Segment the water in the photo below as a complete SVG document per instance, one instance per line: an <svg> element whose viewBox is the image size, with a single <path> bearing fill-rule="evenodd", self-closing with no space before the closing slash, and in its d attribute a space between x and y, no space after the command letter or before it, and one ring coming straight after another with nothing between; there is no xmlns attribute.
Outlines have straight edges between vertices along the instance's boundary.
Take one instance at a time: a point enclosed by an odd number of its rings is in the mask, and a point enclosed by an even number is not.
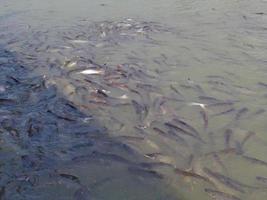
<svg viewBox="0 0 267 200"><path fill-rule="evenodd" d="M0 11L0 37L1 51L0 62L2 70L0 87L1 93L1 174L1 199L59 199L210 199L266 199L267 161L265 157L267 151L266 122L266 44L267 16L265 12L267 5L265 1L209 1L109 1L93 2L80 0L75 2L66 0L56 1L23 1L18 2L14 1L2 1ZM90 74L80 73L91 68Z"/></svg>

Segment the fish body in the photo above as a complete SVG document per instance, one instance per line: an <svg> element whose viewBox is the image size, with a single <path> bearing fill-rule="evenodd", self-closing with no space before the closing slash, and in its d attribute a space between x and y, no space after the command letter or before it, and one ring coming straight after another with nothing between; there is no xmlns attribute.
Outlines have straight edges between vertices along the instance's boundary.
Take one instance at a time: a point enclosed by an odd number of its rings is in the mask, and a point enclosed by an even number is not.
<svg viewBox="0 0 267 200"><path fill-rule="evenodd" d="M241 200L241 199L233 195L226 193L220 191L207 188L206 187L204 191L213 199L216 200Z"/></svg>
<svg viewBox="0 0 267 200"><path fill-rule="evenodd" d="M92 75L97 75L102 74L105 72L101 70L91 69L86 69L88 70L84 70L78 73L81 73L79 74Z"/></svg>

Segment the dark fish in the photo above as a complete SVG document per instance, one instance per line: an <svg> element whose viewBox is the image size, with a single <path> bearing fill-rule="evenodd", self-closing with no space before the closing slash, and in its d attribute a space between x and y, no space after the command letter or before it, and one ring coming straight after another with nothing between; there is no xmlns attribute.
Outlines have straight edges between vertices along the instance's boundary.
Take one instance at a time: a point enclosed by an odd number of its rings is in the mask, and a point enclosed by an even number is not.
<svg viewBox="0 0 267 200"><path fill-rule="evenodd" d="M241 143L241 147L243 147L246 142L252 137L256 135L256 133L251 131L248 132L248 133L244 138Z"/></svg>
<svg viewBox="0 0 267 200"><path fill-rule="evenodd" d="M258 12L254 14L258 15L264 15L266 13L262 12Z"/></svg>
<svg viewBox="0 0 267 200"><path fill-rule="evenodd" d="M0 105L6 105L15 104L16 102L16 100L12 99L4 98L0 98Z"/></svg>
<svg viewBox="0 0 267 200"><path fill-rule="evenodd" d="M183 97L184 96L180 93L182 92L177 91L179 90L177 89L172 85L170 85L170 89L172 90L177 94Z"/></svg>
<svg viewBox="0 0 267 200"><path fill-rule="evenodd" d="M244 155L242 157L247 160L255 164L257 164L262 165L267 167L267 162L256 158L251 157Z"/></svg>
<svg viewBox="0 0 267 200"><path fill-rule="evenodd" d="M198 137L200 138L200 134L199 133L194 127L190 125L186 122L178 118L175 118L172 120L184 128L187 129L193 133Z"/></svg>
<svg viewBox="0 0 267 200"><path fill-rule="evenodd" d="M228 114L236 110L234 109L236 108L230 108L230 109L223 111L219 113L214 114L213 116L218 116Z"/></svg>
<svg viewBox="0 0 267 200"><path fill-rule="evenodd" d="M138 88L144 89L145 91L150 92L156 92L156 93L161 90L157 87L149 84L137 83L136 86Z"/></svg>
<svg viewBox="0 0 267 200"><path fill-rule="evenodd" d="M230 129L226 129L226 131L224 133L225 143L225 147L226 149L230 148L230 141L232 134L233 136L233 131Z"/></svg>
<svg viewBox="0 0 267 200"><path fill-rule="evenodd" d="M141 162L143 163L138 163L138 167L149 169L151 169L159 167L165 167L174 168L174 166L172 164L164 162Z"/></svg>
<svg viewBox="0 0 267 200"><path fill-rule="evenodd" d="M66 116L62 116L57 114L50 110L47 110L47 113L49 113L58 118L59 119L61 119L72 122L77 120L70 118Z"/></svg>
<svg viewBox="0 0 267 200"><path fill-rule="evenodd" d="M153 108L157 111L161 110L160 109L164 104L167 100L166 98L162 97L158 97L154 99L156 100L153 101Z"/></svg>
<svg viewBox="0 0 267 200"><path fill-rule="evenodd" d="M207 113L203 110L201 110L200 113L203 119L204 125L204 129L207 129L208 127L208 117Z"/></svg>
<svg viewBox="0 0 267 200"><path fill-rule="evenodd" d="M187 131L169 122L165 122L164 125L173 130L174 130L179 133L190 136L201 141L202 141L201 138L198 137L190 132Z"/></svg>
<svg viewBox="0 0 267 200"><path fill-rule="evenodd" d="M211 89L217 92L218 92L232 96L233 94L233 93L227 90L221 89L222 88L212 87Z"/></svg>
<svg viewBox="0 0 267 200"><path fill-rule="evenodd" d="M241 199L233 195L219 191L207 188L206 188L203 190L207 193L208 193L209 196L215 200L241 200Z"/></svg>
<svg viewBox="0 0 267 200"><path fill-rule="evenodd" d="M96 92L100 97L104 97L107 98L108 96L103 90L99 89L97 89Z"/></svg>
<svg viewBox="0 0 267 200"><path fill-rule="evenodd" d="M224 171L225 172L227 173L227 169L220 158L218 154L214 153L213 156L214 159L218 164Z"/></svg>
<svg viewBox="0 0 267 200"><path fill-rule="evenodd" d="M208 175L219 181L221 183L228 187L233 189L239 192L244 193L245 193L243 187L251 188L255 189L255 187L249 186L242 183L236 180L231 179L231 178L221 174L217 172L215 172L205 167L204 169L203 167L204 172Z"/></svg>
<svg viewBox="0 0 267 200"><path fill-rule="evenodd" d="M164 137L168 138L172 140L174 139L177 142L184 145L188 145L187 144L184 138L181 137L176 134L172 131L168 131L166 132L156 127L153 127L153 130L160 135Z"/></svg>
<svg viewBox="0 0 267 200"><path fill-rule="evenodd" d="M208 105L208 107L212 107L223 106L229 106L234 104L234 102L232 101L226 101L224 102L219 102L213 103Z"/></svg>
<svg viewBox="0 0 267 200"><path fill-rule="evenodd" d="M205 156L207 156L215 154L220 154L218 155L225 154L236 154L236 148L227 148L225 149L224 149L216 151L210 152L205 154Z"/></svg>
<svg viewBox="0 0 267 200"><path fill-rule="evenodd" d="M144 178L153 178L162 179L164 178L163 175L158 173L158 172L151 170L143 169L145 168L136 167L130 166L132 167L128 167L128 171L133 174L139 176L143 177Z"/></svg>
<svg viewBox="0 0 267 200"><path fill-rule="evenodd" d="M267 177L257 176L256 175L256 180L257 180L265 184L266 184L267 187Z"/></svg>
<svg viewBox="0 0 267 200"><path fill-rule="evenodd" d="M248 108L244 107L245 108L241 108L240 111L239 109L235 117L236 120L238 120L244 115L248 112Z"/></svg>
<svg viewBox="0 0 267 200"><path fill-rule="evenodd" d="M132 104L135 109L136 114L140 115L140 119L143 120L145 119L148 114L149 109L148 108L146 105L142 105L137 102L138 101L132 100Z"/></svg>
<svg viewBox="0 0 267 200"><path fill-rule="evenodd" d="M259 82L258 81L258 85L262 86L267 88L267 83Z"/></svg>
<svg viewBox="0 0 267 200"><path fill-rule="evenodd" d="M59 175L64 178L71 180L79 184L80 184L80 182L79 178L75 176L70 174L60 173Z"/></svg>
<svg viewBox="0 0 267 200"><path fill-rule="evenodd" d="M209 80L208 83L212 85L219 86L217 85L221 86L225 86L226 84L224 82L216 80Z"/></svg>
<svg viewBox="0 0 267 200"><path fill-rule="evenodd" d="M191 171L187 171L177 168L176 169L175 167L174 172L183 176L196 178L202 180L203 180L210 183L209 179L205 177L195 173Z"/></svg>
<svg viewBox="0 0 267 200"><path fill-rule="evenodd" d="M216 75L209 75L205 77L210 78L215 78L216 79L217 78L222 79L226 79L222 76Z"/></svg>
<svg viewBox="0 0 267 200"><path fill-rule="evenodd" d="M143 137L131 136L123 135L121 136L117 136L116 139L121 139L127 141L132 141L137 142L144 141L145 138Z"/></svg>
<svg viewBox="0 0 267 200"><path fill-rule="evenodd" d="M218 102L221 101L216 98L207 96L199 96L198 98L201 100L211 102Z"/></svg>
<svg viewBox="0 0 267 200"><path fill-rule="evenodd" d="M157 153L159 152L155 153L149 153L144 155L144 156L149 158L152 159L156 159L158 155L159 156L163 155L161 154L163 153Z"/></svg>
<svg viewBox="0 0 267 200"><path fill-rule="evenodd" d="M255 115L259 115L267 111L264 109L260 109L258 110L253 114Z"/></svg>

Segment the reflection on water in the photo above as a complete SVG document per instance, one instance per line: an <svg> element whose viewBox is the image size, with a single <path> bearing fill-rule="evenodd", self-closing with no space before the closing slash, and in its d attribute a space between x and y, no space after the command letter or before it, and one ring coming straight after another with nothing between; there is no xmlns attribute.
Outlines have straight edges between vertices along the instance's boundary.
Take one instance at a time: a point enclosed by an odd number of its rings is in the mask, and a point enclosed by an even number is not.
<svg viewBox="0 0 267 200"><path fill-rule="evenodd" d="M1 155L3 161L0 166L2 175L0 196L10 199L50 199L56 195L60 199L225 199L265 199L267 182L267 140L265 133L267 85L265 64L266 42L266 16L263 8L267 6L267 2L259 1L253 5L246 1L225 2L189 1L176 1L140 2L135 5L120 3L122 9L118 9L118 2L89 3L81 1L77 3L78 11L70 10L69 6L62 8L60 3L38 5L32 4L30 11L23 5L6 2L6 9L1 20L1 36L0 41L3 46L0 60L3 71L1 75ZM37 7L42 14L36 19L29 18L37 15ZM90 8L92 13L86 13L84 8ZM65 0L66 5L73 4ZM65 16L68 22L61 20Z"/></svg>

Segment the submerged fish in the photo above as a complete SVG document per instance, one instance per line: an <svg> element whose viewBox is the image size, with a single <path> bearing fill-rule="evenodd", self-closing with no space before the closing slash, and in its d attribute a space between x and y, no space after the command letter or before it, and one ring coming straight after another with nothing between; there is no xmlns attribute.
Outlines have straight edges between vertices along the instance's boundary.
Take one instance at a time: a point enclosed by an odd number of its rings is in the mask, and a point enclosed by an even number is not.
<svg viewBox="0 0 267 200"><path fill-rule="evenodd" d="M226 176L221 174L217 172L215 172L205 167L203 170L207 175L212 177L212 178L217 180L218 181L222 184L236 191L243 193L245 193L244 187L248 188L252 188L255 189L255 187L246 185L238 181Z"/></svg>
<svg viewBox="0 0 267 200"><path fill-rule="evenodd" d="M164 125L173 130L175 130L176 133L181 133L181 134L190 136L201 141L203 140L199 137L190 132L188 132L188 131L173 124L169 122L165 122Z"/></svg>
<svg viewBox="0 0 267 200"><path fill-rule="evenodd" d="M256 175L256 180L257 180L263 183L267 186L267 177L257 176Z"/></svg>
<svg viewBox="0 0 267 200"><path fill-rule="evenodd" d="M128 171L133 174L139 176L143 177L144 178L152 178L163 179L163 175L162 175L155 171L146 169L140 167L130 166L132 167L128 167Z"/></svg>
<svg viewBox="0 0 267 200"><path fill-rule="evenodd" d="M242 157L247 160L255 164L260 164L258 165L266 166L267 168L267 162L259 159L244 155Z"/></svg>
<svg viewBox="0 0 267 200"><path fill-rule="evenodd" d="M60 173L59 176L73 181L79 184L80 184L80 182L79 178L73 175L64 173Z"/></svg>
<svg viewBox="0 0 267 200"><path fill-rule="evenodd" d="M204 190L212 199L217 200L241 200L241 199L233 195L223 192L220 191L207 188L204 189Z"/></svg>
<svg viewBox="0 0 267 200"><path fill-rule="evenodd" d="M195 178L206 181L206 182L210 182L211 181L207 178L191 171L187 171L177 168L175 168L174 171L175 173L185 176L187 176Z"/></svg>
<svg viewBox="0 0 267 200"><path fill-rule="evenodd" d="M224 133L225 143L225 147L226 149L230 148L230 141L232 134L233 136L233 131L230 129L226 129L226 131Z"/></svg>
<svg viewBox="0 0 267 200"><path fill-rule="evenodd" d="M178 118L174 118L173 121L174 121L181 126L186 129L187 129L193 133L198 137L200 137L200 135L198 131L192 126L186 122Z"/></svg>
<svg viewBox="0 0 267 200"><path fill-rule="evenodd" d="M244 138L241 143L242 148L248 140L252 137L256 135L256 133L251 131L248 132L248 133Z"/></svg>
<svg viewBox="0 0 267 200"><path fill-rule="evenodd" d="M208 117L207 111L206 113L204 109L200 111L201 116L202 116L204 124L204 129L207 129L208 127L208 120L209 122Z"/></svg>
<svg viewBox="0 0 267 200"><path fill-rule="evenodd" d="M244 115L248 112L248 108L244 107L245 108L241 108L240 111L239 109L235 117L236 120L238 120Z"/></svg>

